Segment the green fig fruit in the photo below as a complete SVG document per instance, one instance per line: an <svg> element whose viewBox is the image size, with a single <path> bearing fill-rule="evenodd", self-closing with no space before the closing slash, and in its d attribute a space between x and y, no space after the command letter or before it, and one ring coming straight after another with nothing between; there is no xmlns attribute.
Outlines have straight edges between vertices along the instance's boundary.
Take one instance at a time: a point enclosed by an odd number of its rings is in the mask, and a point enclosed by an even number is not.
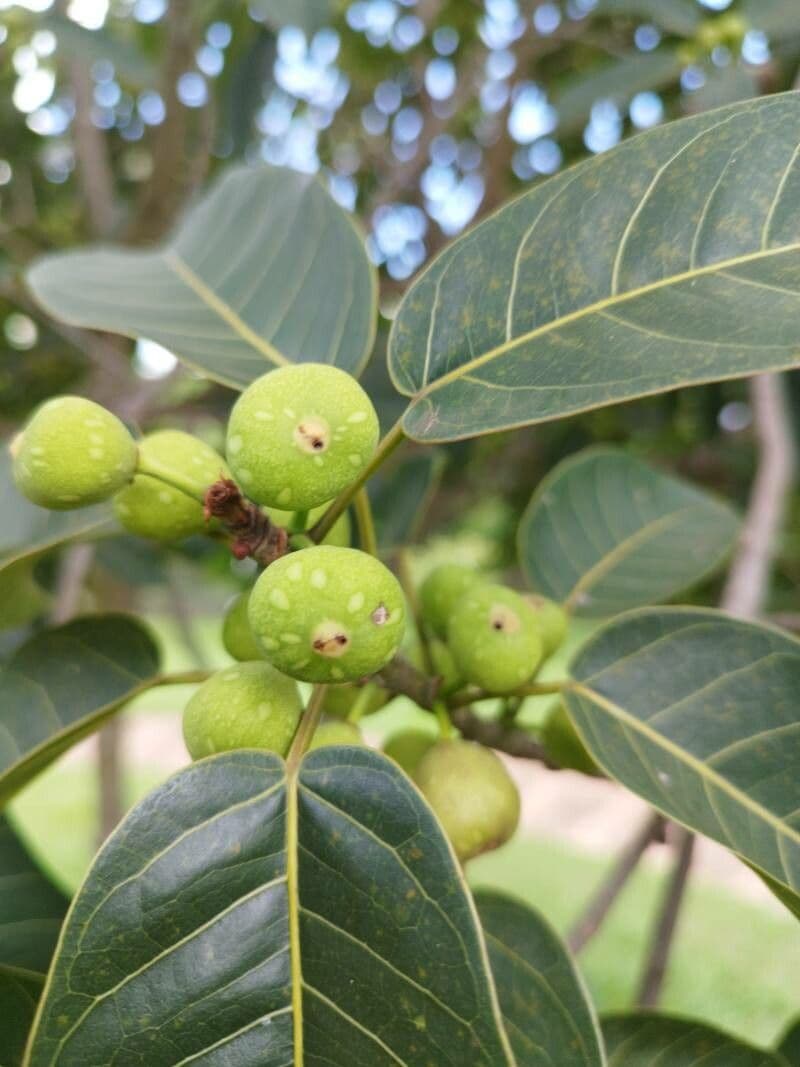
<svg viewBox="0 0 800 1067"><path fill-rule="evenodd" d="M181 431L165 430L146 435L139 443L140 462L142 466L163 470L166 476L174 475L177 483L193 488L194 496L145 473L137 473L132 483L116 494L113 503L116 516L125 529L134 534L162 542L177 541L205 531L207 527L203 506L200 501L208 487L221 478L230 476L229 469L220 455L204 442L190 434Z"/></svg>
<svg viewBox="0 0 800 1067"><path fill-rule="evenodd" d="M365 742L359 729L353 724L345 722L324 722L317 728L307 751L312 751L317 749L336 745L365 746Z"/></svg>
<svg viewBox="0 0 800 1067"><path fill-rule="evenodd" d="M236 660L244 662L249 661L255 661L264 658L264 654L251 629L248 616L250 589L239 594L229 603L224 617L222 631L222 643L229 655Z"/></svg>
<svg viewBox="0 0 800 1067"><path fill-rule="evenodd" d="M414 777L420 762L425 755L437 742L437 735L429 731L416 728L408 728L393 735L384 745L383 750L385 755L395 761L410 777Z"/></svg>
<svg viewBox="0 0 800 1067"><path fill-rule="evenodd" d="M337 547L350 547L352 534L349 512L345 511L336 521L326 536L320 543ZM273 523L286 528L290 526L294 513L274 508L264 508L264 510ZM306 526L309 530L320 519L327 509L328 505L324 504L309 510Z"/></svg>
<svg viewBox="0 0 800 1067"><path fill-rule="evenodd" d="M379 560L355 549L317 546L288 554L271 564L260 576L251 594L249 608L249 622L269 661L282 672L300 680L322 683L356 681L378 672L395 654L402 639L404 628L404 599L398 581Z"/></svg>
<svg viewBox="0 0 800 1067"><path fill-rule="evenodd" d="M36 410L22 432L12 443L14 481L19 489L33 503L54 510L66 510L83 507L106 500L132 480L137 462L137 446L124 424L113 414L94 402L80 397L64 396L49 400Z"/></svg>
<svg viewBox="0 0 800 1067"><path fill-rule="evenodd" d="M535 612L539 625L544 651L544 658L551 656L564 642L568 633L569 618L567 613L562 606L550 599L538 594L526 594L524 598Z"/></svg>
<svg viewBox="0 0 800 1067"><path fill-rule="evenodd" d="M323 706L325 714L333 718L343 720L348 718L355 704L363 698L365 702L360 717L372 714L385 706L389 698L388 692L380 686L373 684L366 687L351 684L330 686L326 690ZM365 695L365 689L369 690Z"/></svg>
<svg viewBox="0 0 800 1067"><path fill-rule="evenodd" d="M442 639L446 638L450 614L463 597L467 590L480 581L480 577L473 569L459 564L447 563L438 566L431 571L422 583L419 590L420 606L425 623L435 635Z"/></svg>
<svg viewBox="0 0 800 1067"><path fill-rule="evenodd" d="M461 740L438 741L422 758L417 768L415 777L418 785L446 832L458 857L462 862L502 845L512 836L517 827L520 813L520 799L518 791L502 762L493 751L475 743Z"/></svg>
<svg viewBox="0 0 800 1067"><path fill-rule="evenodd" d="M236 664L215 673L200 686L186 705L183 718L183 731L186 747L194 760L220 752L244 748L266 749L282 756L287 754L299 722L302 706L299 692L295 682L278 672L267 663L261 661Z"/></svg>
<svg viewBox="0 0 800 1067"><path fill-rule="evenodd" d="M584 745L573 724L563 703L558 702L541 727L540 739L547 756L558 766L565 769L575 770L590 776L602 776L602 772Z"/></svg>
<svg viewBox="0 0 800 1067"><path fill-rule="evenodd" d="M543 645L535 612L519 594L503 586L486 584L469 588L452 613L448 629L448 643L457 667L465 679L490 693L502 694L518 688L531 678L543 656Z"/></svg>
<svg viewBox="0 0 800 1067"><path fill-rule="evenodd" d="M370 399L355 378L334 366L301 362L265 373L244 391L233 407L228 427L226 454L236 479L250 498L265 506L295 511L312 508L329 500L352 483L363 472L373 456L378 440L378 419Z"/></svg>

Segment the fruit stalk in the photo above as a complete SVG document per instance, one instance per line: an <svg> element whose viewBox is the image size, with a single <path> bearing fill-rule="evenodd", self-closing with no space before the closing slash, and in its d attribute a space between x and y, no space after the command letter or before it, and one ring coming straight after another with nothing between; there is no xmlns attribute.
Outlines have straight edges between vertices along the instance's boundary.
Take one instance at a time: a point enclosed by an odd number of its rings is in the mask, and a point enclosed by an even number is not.
<svg viewBox="0 0 800 1067"><path fill-rule="evenodd" d="M297 769L313 738L322 716L325 695L327 686L323 685L315 685L308 703L293 740L286 760L288 769L291 773Z"/></svg>
<svg viewBox="0 0 800 1067"><path fill-rule="evenodd" d="M373 556L378 556L378 545L370 501L366 490L363 486L355 495L355 512L361 550Z"/></svg>

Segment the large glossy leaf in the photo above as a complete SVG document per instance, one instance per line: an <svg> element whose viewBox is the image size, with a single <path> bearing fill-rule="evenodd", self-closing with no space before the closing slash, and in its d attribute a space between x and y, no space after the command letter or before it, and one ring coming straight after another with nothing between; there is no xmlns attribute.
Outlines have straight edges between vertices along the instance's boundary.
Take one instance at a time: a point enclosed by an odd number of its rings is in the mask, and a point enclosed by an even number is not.
<svg viewBox="0 0 800 1067"><path fill-rule="evenodd" d="M18 649L0 671L0 806L68 747L95 730L133 696L154 684L159 679L159 653L149 633L134 619L114 614L84 618L36 635Z"/></svg>
<svg viewBox="0 0 800 1067"><path fill-rule="evenodd" d="M21 1067L26 1043L34 1018L38 1001L44 981L44 976L0 967L0 1067Z"/></svg>
<svg viewBox="0 0 800 1067"><path fill-rule="evenodd" d="M27 274L28 284L39 302L53 315L69 323L155 340L202 374L240 388L273 367L291 361L329 362L358 374L371 348L375 325L375 278L360 236L347 213L335 203L316 178L264 165L253 168L232 166L185 218L165 246L151 251L104 248L48 256L37 261Z"/></svg>
<svg viewBox="0 0 800 1067"><path fill-rule="evenodd" d="M597 1020L582 981L566 949L547 923L533 910L501 894L486 891L476 894L475 901L483 928L505 1027L518 1064L527 1067L601 1067L606 1063Z"/></svg>
<svg viewBox="0 0 800 1067"><path fill-rule="evenodd" d="M800 1019L798 1019L787 1031L780 1043L779 1047L779 1051L787 1061L790 1067L800 1067Z"/></svg>
<svg viewBox="0 0 800 1067"><path fill-rule="evenodd" d="M251 7L263 16L264 20L271 26L278 28L289 25L301 27L309 36L322 26L330 23L335 15L337 4L332 0L253 0Z"/></svg>
<svg viewBox="0 0 800 1067"><path fill-rule="evenodd" d="M0 815L0 968L13 969L20 972L44 973L48 970L69 901L42 873L5 818Z"/></svg>
<svg viewBox="0 0 800 1067"><path fill-rule="evenodd" d="M725 559L737 536L740 521L730 507L687 483L660 472L621 451L597 447L562 461L539 485L522 517L518 538L519 563L534 588L582 615L609 616L630 608L669 599L715 569Z"/></svg>
<svg viewBox="0 0 800 1067"><path fill-rule="evenodd" d="M329 748L312 753L288 780L284 764L270 753L246 751L211 757L178 774L139 805L114 834L97 859L70 912L29 1051L28 1067L62 1067L141 1062L153 1067L192 1063L244 1067L430 1067L500 1067L513 1062L505 1042L476 915L448 843L416 790L394 764L369 749Z"/></svg>
<svg viewBox="0 0 800 1067"><path fill-rule="evenodd" d="M441 254L410 288L394 320L389 349L392 376L399 390L413 399L403 421L407 434L422 441L451 440L544 420L682 386L799 364L800 354L800 94L786 94L741 103L651 130L538 186L487 219Z"/></svg>
<svg viewBox="0 0 800 1067"><path fill-rule="evenodd" d="M711 611L677 608L644 610L624 615L597 632L578 653L569 670L576 682L564 693L568 709L593 756L605 770L666 814L724 844L779 883L797 892L800 887L800 686L800 642L782 632Z"/></svg>
<svg viewBox="0 0 800 1067"><path fill-rule="evenodd" d="M0 571L24 560L32 560L70 541L93 538L109 532L114 528L109 509L103 505L70 512L50 512L31 503L24 498L14 484L11 472L12 466L7 447L0 447L0 511L3 517L0 526Z"/></svg>
<svg viewBox="0 0 800 1067"><path fill-rule="evenodd" d="M780 1055L753 1047L703 1024L687 1020L644 1012L627 1015L613 1015L603 1019L603 1028L608 1054L608 1067L675 1067L787 1067Z"/></svg>
<svg viewBox="0 0 800 1067"><path fill-rule="evenodd" d="M427 450L404 458L377 478L370 481L369 489L379 546L385 550L411 543L415 540L428 509L441 481L446 461L440 450Z"/></svg>
<svg viewBox="0 0 800 1067"><path fill-rule="evenodd" d="M668 32L681 36L692 37L703 19L703 13L694 0L599 0L595 9L596 14L611 15L625 15L649 20Z"/></svg>

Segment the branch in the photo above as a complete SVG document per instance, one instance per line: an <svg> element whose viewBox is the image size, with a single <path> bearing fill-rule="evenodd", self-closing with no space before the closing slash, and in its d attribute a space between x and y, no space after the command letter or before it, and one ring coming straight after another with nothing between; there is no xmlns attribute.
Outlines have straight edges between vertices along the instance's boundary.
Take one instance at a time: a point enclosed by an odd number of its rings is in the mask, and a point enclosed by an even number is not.
<svg viewBox="0 0 800 1067"><path fill-rule="evenodd" d="M759 447L758 465L736 554L731 565L721 601L723 610L744 618L751 618L760 614L766 602L776 550L785 515L787 498L795 477L795 452L791 425L785 401L781 376L777 374L765 374L750 379L750 394L754 417L754 427Z"/></svg>
<svg viewBox="0 0 800 1067"><path fill-rule="evenodd" d="M514 727L509 728L501 722L482 719L468 708L459 708L451 712L451 720L464 737L512 756L536 761L553 770L561 769L550 760L544 748L527 731Z"/></svg>
<svg viewBox="0 0 800 1067"><path fill-rule="evenodd" d="M113 227L115 215L115 194L114 177L109 158L104 134L92 121L92 83L89 71L83 62L77 61L71 64L71 80L75 101L75 114L73 126L74 143L78 175L83 194L90 230L93 236L106 236Z"/></svg>
<svg viewBox="0 0 800 1067"><path fill-rule="evenodd" d="M671 949L686 888L696 839L694 834L683 828L678 828L676 840L676 861L662 903L644 973L637 998L637 1006L641 1008L655 1008L660 999Z"/></svg>
<svg viewBox="0 0 800 1067"><path fill-rule="evenodd" d="M660 813L649 816L639 832L620 854L610 873L591 900L585 912L574 925L568 935L567 942L572 952L578 954L597 932L651 844L663 834L665 823Z"/></svg>

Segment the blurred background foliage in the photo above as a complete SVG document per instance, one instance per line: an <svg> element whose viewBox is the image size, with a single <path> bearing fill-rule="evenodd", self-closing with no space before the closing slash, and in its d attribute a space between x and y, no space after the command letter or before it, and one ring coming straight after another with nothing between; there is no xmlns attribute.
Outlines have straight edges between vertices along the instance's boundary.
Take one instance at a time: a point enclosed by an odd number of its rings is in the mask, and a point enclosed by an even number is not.
<svg viewBox="0 0 800 1067"><path fill-rule="evenodd" d="M383 358L390 319L409 280L451 239L516 193L655 124L749 97L792 89L800 75L800 2L794 0L253 0L0 0L0 438L9 439L32 408L48 396L68 389L92 396L143 430L182 427L220 448L233 392L195 376L158 345L75 330L44 317L24 288L24 268L41 253L100 240L143 246L161 240L209 177L232 161L267 162L317 174L337 201L359 218L380 277L381 329L364 379L387 429L404 407L388 378ZM515 580L515 528L534 487L559 460L595 442L615 444L744 505L756 461L746 383L727 381L448 446L441 487L417 536L425 545L411 561L419 568L445 557L475 562ZM112 534L85 553L42 554L35 559L31 622L0 633L3 654L36 627L94 607L142 610L154 617L174 663L208 665L221 660L217 620L226 597L252 573L214 542L199 540L166 549ZM746 945L722 934L704 956L702 982L689 947L667 1001L682 1011L698 1010L748 1036L770 1038L797 1000L790 989L797 965L778 951L798 946L774 915L730 904L700 890L685 930L694 940L724 911L727 925L752 935ZM101 734L100 792L71 764L55 766L21 797L15 812L63 883L76 884L95 843L128 804L164 774L143 758L123 773L116 727ZM507 852L481 866L479 880L507 883L548 909L553 898L576 911L598 874L598 862L543 843L537 859ZM656 885L653 875L635 889L625 916L599 942L590 972L603 1007L624 1004L633 975L621 975ZM789 618L800 579L800 498L796 494L777 563L771 610ZM796 425L800 425L800 374L786 376ZM697 603L716 603L720 578L693 592ZM758 980L741 983L743 961ZM7 529L0 546L15 547Z"/></svg>

